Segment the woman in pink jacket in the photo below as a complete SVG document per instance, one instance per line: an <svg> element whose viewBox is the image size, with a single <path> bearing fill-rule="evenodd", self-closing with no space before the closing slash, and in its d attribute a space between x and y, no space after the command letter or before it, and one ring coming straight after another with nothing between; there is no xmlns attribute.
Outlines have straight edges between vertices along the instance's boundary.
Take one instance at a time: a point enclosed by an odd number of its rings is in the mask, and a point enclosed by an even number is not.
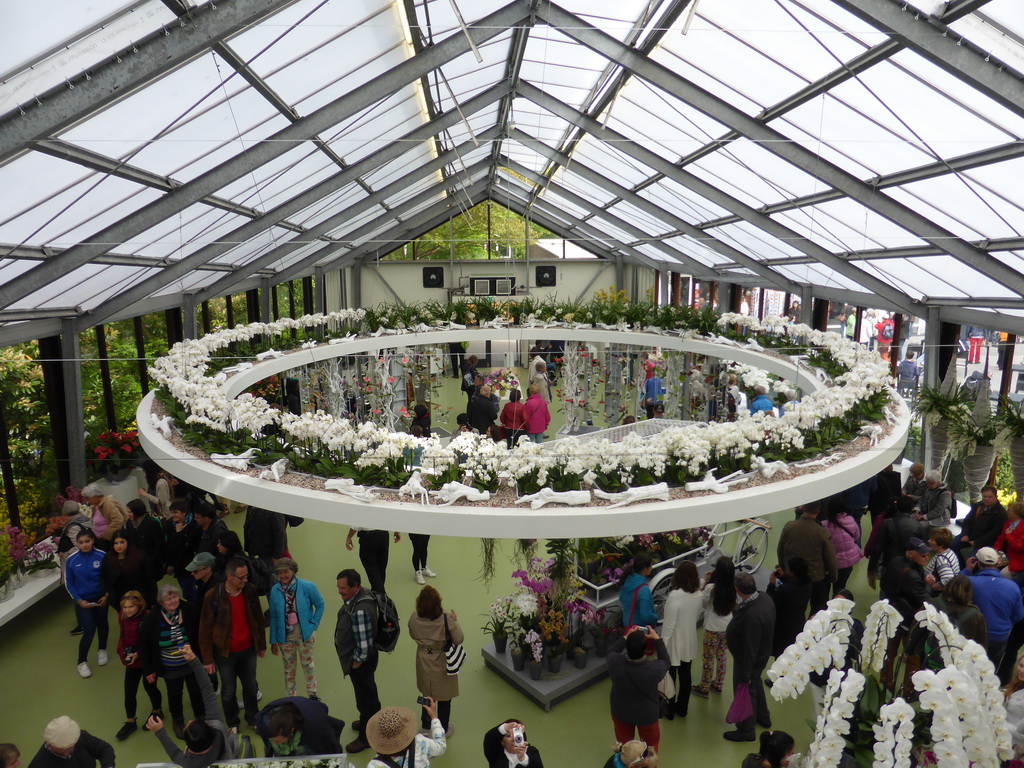
<svg viewBox="0 0 1024 768"><path fill-rule="evenodd" d="M535 382L530 384L528 389L529 395L525 404L526 416L526 431L533 442L542 443L544 439L544 433L550 423L551 419L547 403L542 397L539 384Z"/></svg>
<svg viewBox="0 0 1024 768"><path fill-rule="evenodd" d="M856 520L848 514L845 505L839 497L832 497L827 506L827 515L823 523L830 533L835 547L838 572L837 579L833 587L833 598L841 590L845 588L852 572L853 566L865 556L857 543L860 536L860 529Z"/></svg>

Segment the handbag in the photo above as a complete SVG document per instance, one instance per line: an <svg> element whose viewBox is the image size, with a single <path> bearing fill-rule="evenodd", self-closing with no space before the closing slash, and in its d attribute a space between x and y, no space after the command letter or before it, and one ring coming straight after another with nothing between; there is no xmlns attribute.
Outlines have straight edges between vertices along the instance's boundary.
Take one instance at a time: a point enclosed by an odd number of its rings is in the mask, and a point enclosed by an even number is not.
<svg viewBox="0 0 1024 768"><path fill-rule="evenodd" d="M737 724L754 716L754 712L749 689L749 684L745 683L736 684L733 701L726 715L726 722L732 724Z"/></svg>
<svg viewBox="0 0 1024 768"><path fill-rule="evenodd" d="M462 645L453 643L447 621L447 616L443 615L445 629L446 643L444 650L445 656L447 674L450 676L457 675L466 660L466 653Z"/></svg>

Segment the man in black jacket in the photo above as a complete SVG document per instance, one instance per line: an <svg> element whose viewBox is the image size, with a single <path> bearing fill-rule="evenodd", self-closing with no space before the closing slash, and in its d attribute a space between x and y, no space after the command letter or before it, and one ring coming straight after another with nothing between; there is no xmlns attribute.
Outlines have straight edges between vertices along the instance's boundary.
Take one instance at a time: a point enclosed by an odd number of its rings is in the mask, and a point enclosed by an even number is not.
<svg viewBox="0 0 1024 768"><path fill-rule="evenodd" d="M914 623L914 616L922 607L928 596L923 567L927 562L931 550L920 538L912 537L906 542L904 554L894 557L887 565L881 581L882 590L889 601L902 615L904 625L908 627Z"/></svg>
<svg viewBox="0 0 1024 768"><path fill-rule="evenodd" d="M726 632L726 641L734 663L733 682L734 696L742 684L748 686L753 711L752 715L736 724L736 730L724 733L724 739L739 742L755 741L755 723L764 728L772 728L763 682L764 671L771 655L775 621L775 605L769 597L758 592L752 576L748 573L738 572L735 577L735 587L738 599L738 603Z"/></svg>
<svg viewBox="0 0 1024 768"><path fill-rule="evenodd" d="M44 731L44 743L29 764L28 768L96 768L97 762L100 768L115 768L115 753L110 744L82 730L76 722L67 716L62 716L50 721Z"/></svg>
<svg viewBox="0 0 1024 768"><path fill-rule="evenodd" d="M125 527L128 530L134 532L135 542L147 555L150 562L159 564L164 562L164 550L165 542L163 520L159 521L150 515L148 506L140 500L136 499L128 502L126 506L131 516Z"/></svg>
<svg viewBox="0 0 1024 768"><path fill-rule="evenodd" d="M194 508L195 521L201 531L197 546L197 552L208 552L215 555L219 553L216 546L222 534L228 531L226 524L218 518L217 511L213 506L206 503L200 503Z"/></svg>
<svg viewBox="0 0 1024 768"><path fill-rule="evenodd" d="M167 538L165 550L166 564L166 572L173 575L177 580L181 589L182 597L191 602L196 600L195 578L187 569L197 552L201 531L188 511L188 504L184 501L176 501L171 503L171 519L166 525Z"/></svg>
<svg viewBox="0 0 1024 768"><path fill-rule="evenodd" d="M285 556L287 546L286 519L281 513L250 506L247 511L243 529L245 551L249 556L263 560L271 567L275 561Z"/></svg>
<svg viewBox="0 0 1024 768"><path fill-rule="evenodd" d="M1007 521L1007 512L998 500L996 487L987 484L981 491L981 499L973 505L961 524L961 532L954 540L951 547L958 555L963 563L963 550L971 551L986 547L993 547Z"/></svg>
<svg viewBox="0 0 1024 768"><path fill-rule="evenodd" d="M925 524L913 518L913 501L908 497L903 496L896 500L897 512L895 516L882 522L871 544L867 573L869 585L872 589L877 588L877 578L884 580L884 571L889 562L904 551L907 540L914 536L920 538L925 531ZM883 588L883 597L887 596Z"/></svg>

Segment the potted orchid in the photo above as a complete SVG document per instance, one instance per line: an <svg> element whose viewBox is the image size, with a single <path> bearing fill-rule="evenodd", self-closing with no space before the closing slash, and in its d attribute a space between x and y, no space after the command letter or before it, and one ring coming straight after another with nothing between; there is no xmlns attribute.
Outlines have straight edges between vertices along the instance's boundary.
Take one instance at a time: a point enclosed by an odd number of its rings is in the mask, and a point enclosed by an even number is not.
<svg viewBox="0 0 1024 768"><path fill-rule="evenodd" d="M487 634L493 635L495 652L500 654L505 653L508 640L509 625L513 618L511 611L512 605L509 597L500 597L493 602L489 608L488 619L482 629Z"/></svg>
<svg viewBox="0 0 1024 768"><path fill-rule="evenodd" d="M56 559L57 547L52 537L39 541L29 550L25 561L27 574L31 576L44 577L59 567Z"/></svg>
<svg viewBox="0 0 1024 768"><path fill-rule="evenodd" d="M543 669L544 650L543 643L543 639L537 631L531 629L526 634L524 638L527 654L527 665L531 679L536 680L540 679Z"/></svg>
<svg viewBox="0 0 1024 768"><path fill-rule="evenodd" d="M773 682L771 694L777 701L796 697L810 682L811 672L828 675L823 704L804 766L836 766L847 755L866 768L902 768L936 762L939 768L958 766L997 766L1012 755L1011 735L995 669L983 648L959 634L947 615L928 603L916 615L910 635L924 637L924 669L908 664L906 649L898 655L890 653L903 616L885 600L874 603L866 619L860 652L848 664L853 602L839 597L808 620L795 642L780 655L767 674Z"/></svg>

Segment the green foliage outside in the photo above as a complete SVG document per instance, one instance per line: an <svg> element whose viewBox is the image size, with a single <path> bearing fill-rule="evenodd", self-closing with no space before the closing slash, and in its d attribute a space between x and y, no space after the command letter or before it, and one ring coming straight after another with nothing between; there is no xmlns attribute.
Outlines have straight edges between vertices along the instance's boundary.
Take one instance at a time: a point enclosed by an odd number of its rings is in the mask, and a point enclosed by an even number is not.
<svg viewBox="0 0 1024 768"><path fill-rule="evenodd" d="M451 224L445 223L384 257L393 260L438 260L501 259L505 258L522 259L527 256L527 246L535 243L538 239L555 237L550 232L532 223L528 226L524 218L496 203L488 202L476 206L452 219Z"/></svg>

